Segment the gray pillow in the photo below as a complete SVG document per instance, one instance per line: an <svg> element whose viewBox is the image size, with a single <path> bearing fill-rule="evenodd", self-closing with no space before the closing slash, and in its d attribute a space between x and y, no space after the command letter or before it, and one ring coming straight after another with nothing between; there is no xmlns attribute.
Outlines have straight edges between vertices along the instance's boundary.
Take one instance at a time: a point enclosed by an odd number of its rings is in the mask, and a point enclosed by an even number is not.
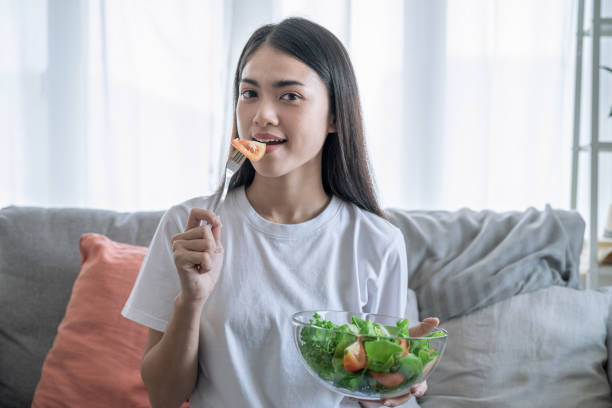
<svg viewBox="0 0 612 408"><path fill-rule="evenodd" d="M407 211L399 209L388 209L387 214L391 222L400 228L404 236L408 263L409 287L415 291L419 302L420 318L436 316L443 320L463 315L518 294L530 292L554 285L579 288L578 266L584 235L585 224L578 213L553 209L547 205L543 211L532 208L519 212L474 211L469 209L454 211Z"/></svg>
<svg viewBox="0 0 612 408"><path fill-rule="evenodd" d="M612 406L611 387L605 370L609 353L606 340L610 319L611 292L585 291L559 287L548 288L513 297L467 315L440 323L450 333L445 354L428 381L428 393L418 401L422 408L466 407L584 407L595 408Z"/></svg>
<svg viewBox="0 0 612 408"><path fill-rule="evenodd" d="M409 211L394 209L386 210L390 221L401 229L404 236L408 258L408 285L418 294L420 318L436 316L443 320L461 316L515 295L534 291L554 285L579 288L580 284L578 276L578 266L584 233L584 222L578 213L553 209L548 205L543 211L532 208L519 212L472 211L466 208L454 212L442 211Z"/></svg>

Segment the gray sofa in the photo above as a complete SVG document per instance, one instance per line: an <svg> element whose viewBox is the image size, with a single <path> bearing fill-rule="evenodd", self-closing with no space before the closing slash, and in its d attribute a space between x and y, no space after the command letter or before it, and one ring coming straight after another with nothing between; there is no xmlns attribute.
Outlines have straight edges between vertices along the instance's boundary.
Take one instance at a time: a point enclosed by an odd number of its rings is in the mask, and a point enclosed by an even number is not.
<svg viewBox="0 0 612 408"><path fill-rule="evenodd" d="M612 407L609 353L612 329L612 288L584 291L578 283L578 261L584 234L584 223L577 213L548 209L541 211L533 210L503 213L464 210L453 212L388 210L389 220L402 229L406 240L412 299L421 317L436 315L441 317L441 325L449 331L449 340L444 357L429 381L429 392L419 402L422 407L525 406L536 407ZM30 407L44 359L51 346L70 297L71 289L80 267L78 244L81 234L91 232L102 234L116 241L145 246L149 243L162 212L120 213L102 210L8 207L0 210L0 407Z"/></svg>

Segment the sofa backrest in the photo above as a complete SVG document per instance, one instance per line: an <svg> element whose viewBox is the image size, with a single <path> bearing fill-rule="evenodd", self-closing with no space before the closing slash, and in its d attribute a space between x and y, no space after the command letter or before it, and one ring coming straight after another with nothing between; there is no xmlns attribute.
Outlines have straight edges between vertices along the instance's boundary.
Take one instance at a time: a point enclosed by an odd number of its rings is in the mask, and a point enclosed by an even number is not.
<svg viewBox="0 0 612 408"><path fill-rule="evenodd" d="M74 281L80 270L81 257L78 247L79 238L83 233L92 232L105 235L115 241L148 246L163 212L120 213L111 211L88 209L63 209L20 207L8 207L0 210L0 311L0 400L3 407L29 407L33 393L40 377L42 364L57 332L57 328L65 313Z"/></svg>
<svg viewBox="0 0 612 408"><path fill-rule="evenodd" d="M39 379L44 358L51 347L69 300L73 284L79 272L81 257L77 247L81 234L91 232L104 235L115 241L144 246L149 244L163 212L120 213L107 210L21 207L8 207L0 210L0 321L0 399L4 407L28 407ZM405 237L409 263L410 284L420 298L419 302L425 314L443 316L427 308L428 291L435 289L442 293L455 292L439 283L453 283L449 266L460 260L466 261L467 250L478 246L482 254L494 254L495 246L504 249L504 238L512 229L520 237L524 230L517 230L517 226L526 229L549 225L549 235L557 240L557 248L565 248L565 254L546 252L551 237L538 237L542 244L538 249L558 272L565 285L575 285L577 273L577 258L582 246L584 223L577 213L557 210L551 213L556 221L547 224L542 212L527 212L497 213L489 211L475 212L467 209L455 212L435 211L408 211L389 208L388 213L391 222L400 228ZM491 248L475 245L485 225L489 229ZM454 311L471 310L466 304L451 304ZM501 299L497 293L484 300L490 302ZM481 253L475 252L472 257L478 258ZM523 251L515 255L526 255Z"/></svg>

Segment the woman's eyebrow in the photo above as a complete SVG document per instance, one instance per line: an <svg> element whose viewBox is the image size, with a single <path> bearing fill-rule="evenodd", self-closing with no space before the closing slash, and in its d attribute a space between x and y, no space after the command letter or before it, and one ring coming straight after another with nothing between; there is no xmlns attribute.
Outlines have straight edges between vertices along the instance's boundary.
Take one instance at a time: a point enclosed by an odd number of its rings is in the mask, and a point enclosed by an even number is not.
<svg viewBox="0 0 612 408"><path fill-rule="evenodd" d="M273 87L278 88L280 88L290 86L304 86L304 84L298 81L294 80L280 80L273 83ZM255 80L250 78L242 78L241 81L242 82L250 84L256 87L260 87L259 83Z"/></svg>

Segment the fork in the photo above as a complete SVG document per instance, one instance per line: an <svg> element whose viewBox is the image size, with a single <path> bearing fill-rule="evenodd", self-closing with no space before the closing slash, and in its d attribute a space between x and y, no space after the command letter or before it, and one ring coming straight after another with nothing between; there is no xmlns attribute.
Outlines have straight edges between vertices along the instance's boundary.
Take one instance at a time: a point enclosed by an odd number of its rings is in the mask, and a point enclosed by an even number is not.
<svg viewBox="0 0 612 408"><path fill-rule="evenodd" d="M232 146L232 152L226 164L225 171L225 179L223 185L223 189L221 195L217 195L217 199L213 207L213 212L216 214L223 204L227 195L229 184L231 177L235 174L245 161L246 156Z"/></svg>

